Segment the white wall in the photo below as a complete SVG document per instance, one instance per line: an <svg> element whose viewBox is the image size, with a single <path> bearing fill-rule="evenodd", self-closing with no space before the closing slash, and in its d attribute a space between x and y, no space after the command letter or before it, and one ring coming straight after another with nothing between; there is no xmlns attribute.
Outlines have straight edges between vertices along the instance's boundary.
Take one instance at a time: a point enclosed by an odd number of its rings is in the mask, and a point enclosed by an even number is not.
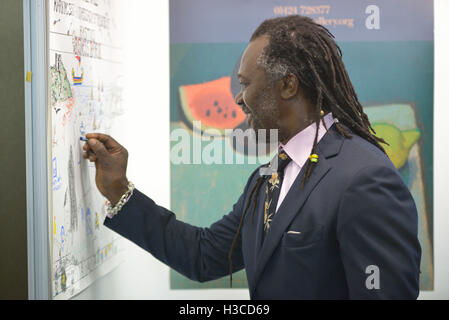
<svg viewBox="0 0 449 320"><path fill-rule="evenodd" d="M160 156L169 157L169 54L168 1L127 0L130 4L127 13L129 30L127 39L128 57L128 87L127 98L129 111L122 127L127 129L116 135L117 140L127 148L130 154L128 176L140 190L151 197L162 206L169 207L170 201L169 176L169 161L161 161ZM449 31L449 23L445 16L449 11L449 0L435 0L435 80L435 140L434 157L435 231L435 291L421 293L420 299L449 299L449 233L446 229L449 224L449 198L444 188L449 176L449 166L445 165L449 158L449 149L446 144L449 140L448 128L444 125L449 117L447 102L449 98L449 89L444 81L449 73L449 46L443 35ZM75 299L249 299L249 292L245 289L169 290L169 268L127 240L128 253L125 262L115 270L95 283L79 295ZM159 150L155 155L154 150Z"/></svg>
<svg viewBox="0 0 449 320"><path fill-rule="evenodd" d="M446 15L449 11L449 1L445 0L435 0L435 74L434 115L434 235L435 291L423 291L418 298L423 299L449 299L449 234L448 230L449 224L449 194L447 185L449 177L449 150L448 146L449 136L448 125L449 113L448 109L449 95L449 85L448 81L449 67L448 59L449 55L449 40L448 36L449 28L449 22Z"/></svg>

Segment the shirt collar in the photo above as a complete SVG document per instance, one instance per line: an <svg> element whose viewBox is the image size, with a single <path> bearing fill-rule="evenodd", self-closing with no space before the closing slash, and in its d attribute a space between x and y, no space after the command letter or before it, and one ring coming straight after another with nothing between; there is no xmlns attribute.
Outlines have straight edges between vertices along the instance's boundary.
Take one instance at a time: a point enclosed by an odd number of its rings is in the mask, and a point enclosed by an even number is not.
<svg viewBox="0 0 449 320"><path fill-rule="evenodd" d="M314 122L291 138L285 145L280 142L279 148L282 148L296 164L300 167L302 167L308 158L310 154L312 149L316 131L316 123ZM333 125L334 119L331 112L330 112L324 116L324 121L328 129ZM326 129L320 120L317 144L326 132Z"/></svg>

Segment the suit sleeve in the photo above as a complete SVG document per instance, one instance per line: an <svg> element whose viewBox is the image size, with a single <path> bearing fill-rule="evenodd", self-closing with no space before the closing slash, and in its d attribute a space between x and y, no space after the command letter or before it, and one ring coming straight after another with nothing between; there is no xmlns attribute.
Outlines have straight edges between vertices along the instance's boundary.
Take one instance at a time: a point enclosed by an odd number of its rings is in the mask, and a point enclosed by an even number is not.
<svg viewBox="0 0 449 320"><path fill-rule="evenodd" d="M151 199L136 189L130 199L118 214L111 219L106 217L104 225L118 233L136 244L170 267L192 280L203 282L229 275L229 265L228 254L243 212L245 197L248 186L248 183L244 191L232 208L231 212L218 221L214 223L208 228L202 228L194 226L176 219L175 214L167 209L158 205ZM241 270L244 266L240 236L237 242L232 255L233 272Z"/></svg>
<svg viewBox="0 0 449 320"><path fill-rule="evenodd" d="M342 260L346 275L350 299L416 299L419 294L419 281L421 250L417 235L418 218L415 203L408 189L396 169L384 166L372 166L363 169L354 177L345 192L341 201L338 214L337 233Z"/></svg>

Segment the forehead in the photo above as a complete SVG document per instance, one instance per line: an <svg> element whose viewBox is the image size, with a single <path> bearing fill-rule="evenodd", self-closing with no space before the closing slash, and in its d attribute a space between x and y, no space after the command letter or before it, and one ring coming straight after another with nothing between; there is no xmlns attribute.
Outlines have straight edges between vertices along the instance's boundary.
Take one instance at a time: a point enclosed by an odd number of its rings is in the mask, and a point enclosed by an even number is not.
<svg viewBox="0 0 449 320"><path fill-rule="evenodd" d="M262 36L250 42L242 56L239 70L239 74L243 76L247 76L249 75L258 69L262 69L257 65L257 61L265 46L269 43L269 38L265 36Z"/></svg>

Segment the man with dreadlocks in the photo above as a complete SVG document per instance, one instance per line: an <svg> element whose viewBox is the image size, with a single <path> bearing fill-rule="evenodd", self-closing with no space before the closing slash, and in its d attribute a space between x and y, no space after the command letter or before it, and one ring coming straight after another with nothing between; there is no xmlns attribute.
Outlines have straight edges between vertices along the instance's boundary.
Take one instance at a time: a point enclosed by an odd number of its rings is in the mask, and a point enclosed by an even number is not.
<svg viewBox="0 0 449 320"><path fill-rule="evenodd" d="M126 179L127 151L108 135L88 134L84 157L94 161L97 169L96 180L98 188L110 202L110 214L104 224L132 241L172 268L191 279L203 282L228 275L233 273L245 267L251 299L414 299L418 296L421 250L417 235L417 211L412 196L380 144L386 142L377 137L358 99L342 61L342 54L329 31L309 18L300 16L289 16L264 21L253 34L241 60L239 71L241 90L235 99L248 116L248 124L255 129L278 129L279 152L270 164L272 175L261 175L259 168L250 176L243 192L230 213L207 228L199 228L175 219L175 214L159 206L132 186Z"/></svg>

